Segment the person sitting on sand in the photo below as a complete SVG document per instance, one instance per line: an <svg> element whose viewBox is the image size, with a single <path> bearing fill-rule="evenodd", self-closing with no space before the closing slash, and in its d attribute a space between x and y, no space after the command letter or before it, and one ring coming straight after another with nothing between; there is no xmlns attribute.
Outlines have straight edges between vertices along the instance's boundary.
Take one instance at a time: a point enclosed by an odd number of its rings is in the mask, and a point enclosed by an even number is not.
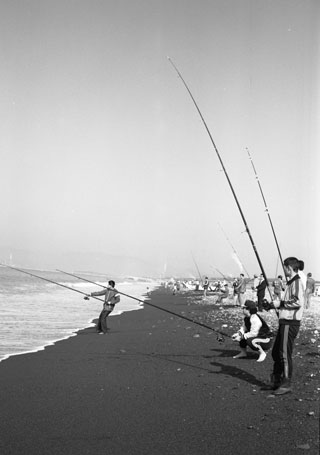
<svg viewBox="0 0 320 455"><path fill-rule="evenodd" d="M229 295L229 291L228 282L226 282L223 285L222 289L221 287L221 293L216 301L217 305L218 304L222 303L224 299L228 298Z"/></svg>
<svg viewBox="0 0 320 455"><path fill-rule="evenodd" d="M247 299L243 307L244 319L244 323L240 330L232 336L232 340L238 342L241 350L241 352L233 357L235 359L247 357L247 346L254 350L259 352L259 356L256 362L260 362L264 361L267 355L265 351L269 349L271 345L271 338L272 334L267 324L257 313L257 308L255 302Z"/></svg>
<svg viewBox="0 0 320 455"><path fill-rule="evenodd" d="M116 303L120 302L120 296L115 288L115 282L111 279L108 283L108 287L100 291L92 292L89 296L93 297L96 296L100 296L105 295L103 308L100 314L99 319L97 326L97 330L99 334L103 334L107 333L108 328L107 327L107 318L114 309Z"/></svg>

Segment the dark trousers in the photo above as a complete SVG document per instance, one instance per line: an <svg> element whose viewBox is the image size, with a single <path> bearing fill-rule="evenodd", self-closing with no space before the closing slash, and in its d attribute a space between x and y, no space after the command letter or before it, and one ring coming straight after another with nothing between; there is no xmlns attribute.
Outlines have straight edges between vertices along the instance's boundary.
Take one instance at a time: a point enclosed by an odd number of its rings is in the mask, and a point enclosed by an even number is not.
<svg viewBox="0 0 320 455"><path fill-rule="evenodd" d="M265 291L264 289L261 293L261 291L259 292L258 290L257 294L257 298L258 302L257 301L258 310L261 311L262 311L263 307L263 300L265 297Z"/></svg>
<svg viewBox="0 0 320 455"><path fill-rule="evenodd" d="M292 360L292 356L294 341L299 331L300 326L298 325L280 324L276 337L272 351L272 357L274 361L273 372L274 376L279 378L282 377L286 381L290 382L292 375L293 367Z"/></svg>
<svg viewBox="0 0 320 455"><path fill-rule="evenodd" d="M100 314L98 323L97 328L98 331L101 332L106 333L107 331L107 319L108 315L113 311L111 310L109 310L103 309Z"/></svg>

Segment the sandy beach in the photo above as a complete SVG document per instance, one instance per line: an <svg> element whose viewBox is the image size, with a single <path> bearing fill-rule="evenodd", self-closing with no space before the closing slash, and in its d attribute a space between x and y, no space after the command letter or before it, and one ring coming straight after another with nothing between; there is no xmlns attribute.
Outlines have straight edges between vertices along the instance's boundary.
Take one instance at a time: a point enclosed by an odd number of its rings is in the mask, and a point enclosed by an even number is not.
<svg viewBox="0 0 320 455"><path fill-rule="evenodd" d="M110 332L100 337L92 327L81 331L75 336L35 353L12 357L0 363L1 406L0 441L0 455L37 454L80 455L84 454L133 455L153 454L220 455L305 453L316 455L319 449L319 338L314 342L314 328L302 330L296 344L294 360L294 393L276 398L259 389L269 376L272 365L271 355L262 363L256 363L256 354L252 352L247 359L232 359L238 348L228 337L219 343L217 333L146 305L143 310L129 312L109 319ZM213 309L213 304L206 304L192 292L174 295L163 287L152 292L150 302L209 325L216 329L232 334L231 313L241 319L241 309ZM228 327L224 327L226 320L223 316L228 313Z"/></svg>

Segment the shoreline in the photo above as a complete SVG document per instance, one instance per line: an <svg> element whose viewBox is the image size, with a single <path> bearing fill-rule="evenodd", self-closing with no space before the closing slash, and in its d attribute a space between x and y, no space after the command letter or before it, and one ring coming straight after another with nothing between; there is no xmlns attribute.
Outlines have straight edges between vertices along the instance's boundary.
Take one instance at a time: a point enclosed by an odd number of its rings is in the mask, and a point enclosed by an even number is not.
<svg viewBox="0 0 320 455"><path fill-rule="evenodd" d="M316 387L317 356L313 346L305 343L308 333L299 340L294 360L295 382L294 394L270 399L258 389L268 377L272 362L270 353L262 364L256 363L256 353L251 353L247 359L236 360L232 358L239 348L228 339L219 344L214 332L149 306L145 305L142 311L132 311L113 316L109 323L111 330L106 335L97 336L94 326L81 330L74 336L34 353L11 357L0 364L1 406L3 417L0 422L0 448L3 455L41 454L82 455L90 453L115 455L178 454L228 455L232 453L266 455L272 453L286 454L295 449L307 448L310 455L318 454L317 401L319 397ZM214 321L213 327L221 328L226 321L218 307L207 305L191 292L174 296L163 288L153 290L148 301L171 311L202 321Z"/></svg>
<svg viewBox="0 0 320 455"><path fill-rule="evenodd" d="M37 352L60 341L73 337L77 332L93 325L94 321L102 307L102 301L98 304L92 300L89 305L83 305L79 302L80 307L78 312L77 302L70 293L55 286L57 293L48 294L48 303L44 307L43 300L44 296L32 294L32 286L26 307L34 309L26 312L27 321L24 321L24 317L19 309L19 304L12 296L12 306L6 302L10 309L5 308L5 298L0 304L5 316L2 322L0 357L0 363L13 356ZM156 281L141 281L141 284L132 285L132 290L128 283L121 283L123 289L131 294L136 294L135 302L127 294L115 308L111 316L122 314L123 312L141 309L143 302L147 297L147 292L145 288L146 282L152 290L157 286ZM70 290L77 290L82 287L87 290L95 284L70 282ZM67 305L73 306L73 311L65 312L62 303L67 298ZM45 312L51 305L55 305L57 310ZM14 293L15 289L13 285L9 291ZM58 294L65 292L66 296Z"/></svg>
<svg viewBox="0 0 320 455"><path fill-rule="evenodd" d="M68 340L70 338L78 335L78 333L91 327L95 327L97 319L90 319L85 327L76 328L69 334L64 337L58 338L36 348L31 350L7 354L2 358L0 358L0 363L12 357L30 354L35 353L42 351L46 349L46 347L53 346L59 342ZM127 312L136 311L144 308L141 305L140 307L123 310L118 311L120 312L115 312L115 314L111 314L109 317L119 316Z"/></svg>

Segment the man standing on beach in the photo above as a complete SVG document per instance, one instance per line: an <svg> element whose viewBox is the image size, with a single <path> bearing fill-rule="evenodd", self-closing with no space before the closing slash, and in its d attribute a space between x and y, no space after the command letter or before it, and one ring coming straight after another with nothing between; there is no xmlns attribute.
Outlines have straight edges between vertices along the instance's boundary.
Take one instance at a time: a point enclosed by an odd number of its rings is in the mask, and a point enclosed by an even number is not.
<svg viewBox="0 0 320 455"><path fill-rule="evenodd" d="M273 395L282 395L292 392L291 383L293 368L292 356L295 338L297 337L299 331L304 308L305 298L305 291L299 274L299 270L303 270L304 262L294 257L289 257L283 263L286 276L288 280L283 300L275 300L271 305L278 310L279 316L279 326L272 350L272 355L274 363L270 383L261 388L264 390L274 390Z"/></svg>
<svg viewBox="0 0 320 455"><path fill-rule="evenodd" d="M253 280L253 284L251 289L252 289L253 300L255 300L255 298L257 294L257 287L259 284L259 280L260 282L258 275L256 274L254 274Z"/></svg>
<svg viewBox="0 0 320 455"><path fill-rule="evenodd" d="M238 304L239 306L243 306L245 302L246 283L244 276L241 272L237 287L236 288L238 296Z"/></svg>
<svg viewBox="0 0 320 455"><path fill-rule="evenodd" d="M315 281L312 277L312 273L309 272L307 275L306 290L306 300L305 305L306 303L306 309L308 309L310 308L310 304L311 296L312 295L315 293Z"/></svg>
<svg viewBox="0 0 320 455"><path fill-rule="evenodd" d="M234 305L237 305L239 291L238 293L238 278L235 278L232 285L233 287L233 301Z"/></svg>
<svg viewBox="0 0 320 455"><path fill-rule="evenodd" d="M209 286L209 280L207 276L205 276L205 279L203 283L204 294L203 295L203 299L206 299L207 297L207 293Z"/></svg>
<svg viewBox="0 0 320 455"><path fill-rule="evenodd" d="M258 303L257 301L258 311L260 311L260 313L263 309L263 301L265 297L265 292L267 287L267 283L262 273L260 276L260 282L256 289L257 289L257 297Z"/></svg>
<svg viewBox="0 0 320 455"><path fill-rule="evenodd" d="M108 328L107 327L107 318L114 308L115 304L120 301L120 296L115 288L115 282L111 279L108 283L108 287L100 291L90 293L90 297L105 295L103 308L100 314L99 319L97 326L97 331L98 329L99 334L103 334L107 333Z"/></svg>

